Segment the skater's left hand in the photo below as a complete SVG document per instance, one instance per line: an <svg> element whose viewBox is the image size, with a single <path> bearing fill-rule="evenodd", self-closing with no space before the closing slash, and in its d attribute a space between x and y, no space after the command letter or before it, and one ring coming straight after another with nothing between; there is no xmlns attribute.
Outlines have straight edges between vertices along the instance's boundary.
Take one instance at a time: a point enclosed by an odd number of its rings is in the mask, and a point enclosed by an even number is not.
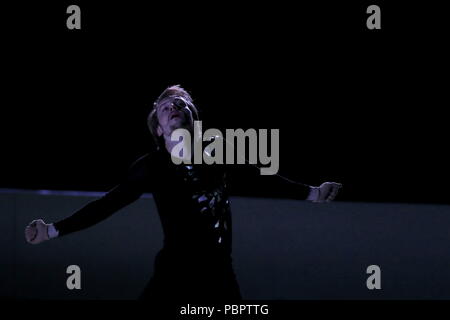
<svg viewBox="0 0 450 320"><path fill-rule="evenodd" d="M307 200L309 200L316 203L320 203L333 201L336 196L341 188L342 188L342 184L334 182L326 182L317 187L312 187L311 193L310 194Z"/></svg>

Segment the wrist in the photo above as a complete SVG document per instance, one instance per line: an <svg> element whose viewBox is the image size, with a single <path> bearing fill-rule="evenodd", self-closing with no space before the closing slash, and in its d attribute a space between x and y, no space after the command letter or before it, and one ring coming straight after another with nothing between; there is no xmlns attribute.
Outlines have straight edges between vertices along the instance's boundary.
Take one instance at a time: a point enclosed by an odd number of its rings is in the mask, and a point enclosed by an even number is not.
<svg viewBox="0 0 450 320"><path fill-rule="evenodd" d="M311 185L310 190L310 192L306 200L313 201L317 201L319 198L320 193L319 188L320 187L312 187Z"/></svg>
<svg viewBox="0 0 450 320"><path fill-rule="evenodd" d="M48 239L50 239L58 237L59 233L59 231L55 228L54 224L51 224L47 225L47 231Z"/></svg>

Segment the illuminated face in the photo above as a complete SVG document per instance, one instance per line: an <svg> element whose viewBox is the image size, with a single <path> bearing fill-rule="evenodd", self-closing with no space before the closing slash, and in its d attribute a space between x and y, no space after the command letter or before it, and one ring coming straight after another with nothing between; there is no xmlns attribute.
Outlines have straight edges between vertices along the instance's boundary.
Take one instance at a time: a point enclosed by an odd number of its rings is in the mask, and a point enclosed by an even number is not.
<svg viewBox="0 0 450 320"><path fill-rule="evenodd" d="M177 96L171 96L164 99L158 104L156 113L159 124L157 130L158 136L164 135L165 136L169 136L175 129L182 128L191 129L193 125L193 116L188 104L184 98Z"/></svg>

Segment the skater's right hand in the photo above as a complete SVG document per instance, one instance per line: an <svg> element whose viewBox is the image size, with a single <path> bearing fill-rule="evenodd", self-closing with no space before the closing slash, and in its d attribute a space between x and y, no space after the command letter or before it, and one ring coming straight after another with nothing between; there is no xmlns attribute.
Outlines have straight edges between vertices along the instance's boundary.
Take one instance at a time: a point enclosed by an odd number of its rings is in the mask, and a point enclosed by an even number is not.
<svg viewBox="0 0 450 320"><path fill-rule="evenodd" d="M33 220L25 229L25 237L27 242L33 244L38 244L44 241L49 240L48 229L50 225L45 223L42 219L38 219L40 220Z"/></svg>

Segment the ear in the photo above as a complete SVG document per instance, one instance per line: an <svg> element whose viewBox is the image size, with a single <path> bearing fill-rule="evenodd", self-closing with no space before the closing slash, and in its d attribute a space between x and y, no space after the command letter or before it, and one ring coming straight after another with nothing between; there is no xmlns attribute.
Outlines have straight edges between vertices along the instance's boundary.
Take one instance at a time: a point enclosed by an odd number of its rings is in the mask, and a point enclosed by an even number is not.
<svg viewBox="0 0 450 320"><path fill-rule="evenodd" d="M160 138L162 136L163 132L163 131L160 125L158 125L157 130L157 134Z"/></svg>

